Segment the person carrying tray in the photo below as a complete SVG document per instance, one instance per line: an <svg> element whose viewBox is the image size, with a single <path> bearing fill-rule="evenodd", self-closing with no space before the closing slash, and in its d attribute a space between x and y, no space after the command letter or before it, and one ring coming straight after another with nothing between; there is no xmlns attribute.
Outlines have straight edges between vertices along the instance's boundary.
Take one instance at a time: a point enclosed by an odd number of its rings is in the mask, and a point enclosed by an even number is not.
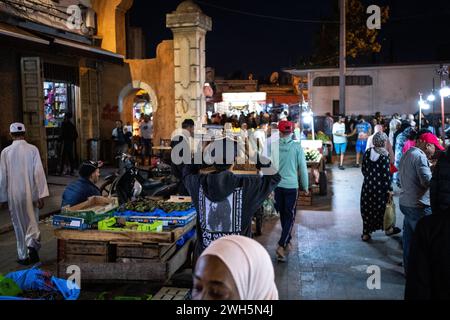
<svg viewBox="0 0 450 320"><path fill-rule="evenodd" d="M197 240L194 252L194 264L202 252L214 241L224 236L231 235L239 235L251 237L252 233L252 219L254 214L280 182L281 177L272 167L262 169L259 175L236 175L230 170L236 158L236 143L229 139L214 141L215 146L210 149L223 153L219 156L212 155L215 159L213 165L215 172L207 174L200 174L198 166L192 165L185 166L184 184L192 199L193 204L197 211ZM261 165L256 166L261 169Z"/></svg>

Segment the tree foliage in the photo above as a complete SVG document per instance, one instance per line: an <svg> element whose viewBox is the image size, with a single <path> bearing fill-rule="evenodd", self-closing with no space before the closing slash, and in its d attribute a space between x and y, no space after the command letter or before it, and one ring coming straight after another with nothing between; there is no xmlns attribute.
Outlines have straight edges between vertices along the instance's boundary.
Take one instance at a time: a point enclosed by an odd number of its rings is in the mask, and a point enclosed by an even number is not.
<svg viewBox="0 0 450 320"><path fill-rule="evenodd" d="M382 46L379 40L379 30L375 29L372 30L367 27L367 20L369 16L366 12L367 7L359 0L347 0L346 21L347 32L346 37L346 42L347 56L354 59L381 52ZM306 59L302 57L298 62L299 65L304 67L309 65L324 66L337 66L339 63L339 45L340 27L338 23L325 23L321 25L315 41L315 51L311 58ZM339 21L340 17L339 10L339 0L333 0L333 13L329 20ZM381 18L382 24L386 23L389 18L389 7L381 7Z"/></svg>

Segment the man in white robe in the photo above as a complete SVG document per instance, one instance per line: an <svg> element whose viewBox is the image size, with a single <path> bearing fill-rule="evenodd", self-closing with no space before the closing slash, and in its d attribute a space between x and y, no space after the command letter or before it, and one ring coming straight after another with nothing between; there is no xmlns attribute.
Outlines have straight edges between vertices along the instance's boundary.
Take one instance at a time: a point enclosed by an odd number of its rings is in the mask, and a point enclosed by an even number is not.
<svg viewBox="0 0 450 320"><path fill-rule="evenodd" d="M0 161L0 203L8 203L8 205L17 240L18 263L24 265L29 265L39 262L39 257L38 252L40 248L39 211L44 205L43 199L49 196L48 188L45 174L38 149L25 141L25 126L20 123L13 123L10 127L10 132L13 139L12 145L6 148L1 152Z"/></svg>

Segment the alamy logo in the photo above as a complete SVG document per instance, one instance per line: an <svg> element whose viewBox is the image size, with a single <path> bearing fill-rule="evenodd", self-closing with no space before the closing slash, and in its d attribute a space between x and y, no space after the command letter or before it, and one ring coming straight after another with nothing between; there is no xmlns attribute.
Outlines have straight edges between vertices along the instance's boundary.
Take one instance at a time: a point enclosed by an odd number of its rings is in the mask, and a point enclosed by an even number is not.
<svg viewBox="0 0 450 320"><path fill-rule="evenodd" d="M367 288L370 290L380 290L381 288L381 270L379 266L373 265L372 266L368 266L366 273L371 275L368 277L367 282Z"/></svg>
<svg viewBox="0 0 450 320"><path fill-rule="evenodd" d="M83 22L82 17L82 13L80 7L76 5L71 5L67 8L66 12L69 16L66 22L66 26L71 30L80 30L82 26Z"/></svg>
<svg viewBox="0 0 450 320"><path fill-rule="evenodd" d="M371 14L367 20L367 25L368 29L372 30L377 29L381 29L381 8L376 5L372 5L367 8L367 14Z"/></svg>
<svg viewBox="0 0 450 320"><path fill-rule="evenodd" d="M81 271L80 267L75 265L72 265L67 267L66 273L70 275L67 280L67 287L69 290L76 289L81 289Z"/></svg>

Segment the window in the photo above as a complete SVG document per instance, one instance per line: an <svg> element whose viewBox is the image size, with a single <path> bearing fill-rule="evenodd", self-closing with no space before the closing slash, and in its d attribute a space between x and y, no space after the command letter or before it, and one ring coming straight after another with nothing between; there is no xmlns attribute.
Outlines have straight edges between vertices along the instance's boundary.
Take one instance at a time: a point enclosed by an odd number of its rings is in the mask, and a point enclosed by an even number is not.
<svg viewBox="0 0 450 320"><path fill-rule="evenodd" d="M346 85L349 86L369 86L373 85L373 80L371 76L346 76ZM319 87L328 86L339 86L339 77L337 76L329 76L327 77L316 77L313 82L313 86Z"/></svg>

